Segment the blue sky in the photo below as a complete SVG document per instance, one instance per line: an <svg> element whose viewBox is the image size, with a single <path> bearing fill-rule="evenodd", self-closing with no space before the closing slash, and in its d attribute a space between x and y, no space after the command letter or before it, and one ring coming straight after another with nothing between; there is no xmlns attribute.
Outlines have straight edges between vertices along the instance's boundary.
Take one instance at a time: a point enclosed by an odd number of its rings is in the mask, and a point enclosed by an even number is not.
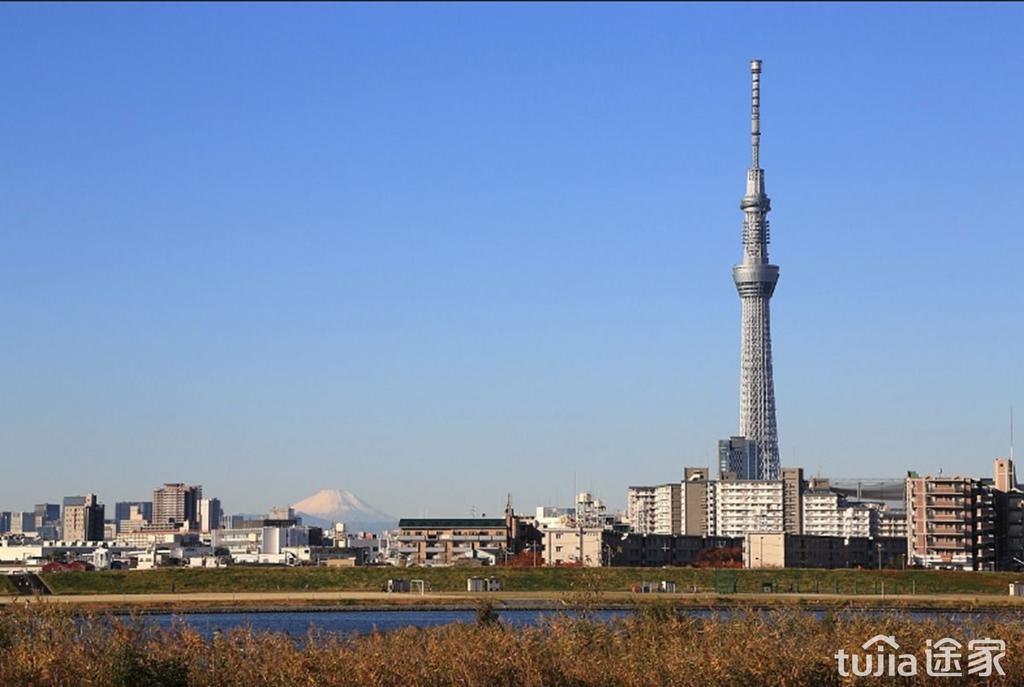
<svg viewBox="0 0 1024 687"><path fill-rule="evenodd" d="M748 163L749 58L764 59L762 163L773 202L771 255L782 272L772 307L782 463L833 476L901 476L908 469L989 475L993 458L1007 452L1009 406L1020 406L1022 318L1020 196L1024 53L1019 48L1021 5L260 5L247 6L0 6L0 314L0 455L0 510L94 490L105 502L144 497L162 481L199 482L234 513L298 500L322 487L347 488L395 515L461 515L499 510L508 491L519 508L570 499L574 482L621 506L627 485L677 480L684 466L712 463L716 441L737 428L739 305L729 270L741 255L739 202Z"/></svg>

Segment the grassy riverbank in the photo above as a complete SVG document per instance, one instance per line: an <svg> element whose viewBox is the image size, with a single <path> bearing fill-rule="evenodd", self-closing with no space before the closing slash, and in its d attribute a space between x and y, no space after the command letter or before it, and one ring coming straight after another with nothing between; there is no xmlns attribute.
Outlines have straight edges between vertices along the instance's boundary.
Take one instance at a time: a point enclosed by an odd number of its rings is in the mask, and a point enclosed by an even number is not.
<svg viewBox="0 0 1024 687"><path fill-rule="evenodd" d="M797 611L751 613L740 617L701 620L675 613L671 606L657 605L639 609L637 616L609 624L557 617L541 627L516 629L496 623L488 612L478 613L479 622L423 629L413 628L349 637L312 633L303 638L236 629L207 638L181 625L170 631L144 630L135 619L77 615L55 607L14 608L0 614L0 685L52 687L87 684L96 687L159 685L166 687L252 687L311 684L339 687L374 685L492 687L563 687L669 685L676 687L761 685L795 687L830 687L850 682L839 677L834 656L839 648L855 654L866 640L881 633L895 637L903 652L915 654L921 667L918 678L900 678L899 685L947 684L924 675L926 641L949 637L965 643L969 638L988 637L1006 641L1006 654L1000 663L1006 677L987 678L983 685L1019 685L1024 677L1024 622L983 618L954 623L944 620L919 621L904 617L827 616L821 620Z"/></svg>
<svg viewBox="0 0 1024 687"><path fill-rule="evenodd" d="M49 573L41 577L55 594L137 594L207 592L267 592L378 591L388 578L422 579L432 591L465 591L466 578L473 575L495 575L503 581L506 591L569 592L585 589L605 591L626 591L639 582L666 580L676 583L679 591L715 591L715 572L707 569L679 568L611 568L589 569L550 568L351 568L347 569L246 567L239 566L220 569L163 569L148 571L110 571L78 573ZM790 570L738 570L725 573L725 578L734 573L737 593L758 593L769 583L775 592L819 593L851 595L881 593L883 583L885 594L947 594L1006 595L1008 582L1022 579L1022 575L1010 573L968 573L927 570Z"/></svg>

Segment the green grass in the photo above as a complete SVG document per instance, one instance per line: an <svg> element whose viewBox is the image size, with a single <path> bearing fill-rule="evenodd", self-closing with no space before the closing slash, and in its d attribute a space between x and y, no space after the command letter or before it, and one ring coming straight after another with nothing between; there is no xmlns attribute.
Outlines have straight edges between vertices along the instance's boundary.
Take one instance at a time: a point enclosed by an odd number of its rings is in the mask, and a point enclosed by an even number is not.
<svg viewBox="0 0 1024 687"><path fill-rule="evenodd" d="M714 589L714 570L682 568L613 568L593 569L539 568L351 568L262 568L241 566L221 569L163 569L148 571L118 571L49 573L42 576L47 585L57 594L128 594L178 592L235 592L378 591L388 578L423 579L433 591L464 591L467 577L475 575L494 575L501 578L507 591L571 591L594 586L604 591L624 591L643 581L669 580L676 583L680 591L710 591ZM908 594L912 589L919 594L1006 594L1008 582L1022 579L1018 573L980 573L920 570L790 570L735 570L738 592L760 592L764 583L773 583L775 591L790 592L860 594L878 593L884 581L886 594Z"/></svg>

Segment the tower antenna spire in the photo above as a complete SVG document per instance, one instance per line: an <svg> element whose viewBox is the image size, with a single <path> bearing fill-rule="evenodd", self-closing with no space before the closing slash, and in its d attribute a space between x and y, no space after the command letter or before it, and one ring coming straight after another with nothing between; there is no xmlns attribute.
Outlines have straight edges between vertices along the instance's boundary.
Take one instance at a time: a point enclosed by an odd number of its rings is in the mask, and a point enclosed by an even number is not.
<svg viewBox="0 0 1024 687"><path fill-rule="evenodd" d="M750 64L752 85L751 100L751 134L752 156L752 167L755 169L759 168L760 112L760 86L761 60L755 59Z"/></svg>

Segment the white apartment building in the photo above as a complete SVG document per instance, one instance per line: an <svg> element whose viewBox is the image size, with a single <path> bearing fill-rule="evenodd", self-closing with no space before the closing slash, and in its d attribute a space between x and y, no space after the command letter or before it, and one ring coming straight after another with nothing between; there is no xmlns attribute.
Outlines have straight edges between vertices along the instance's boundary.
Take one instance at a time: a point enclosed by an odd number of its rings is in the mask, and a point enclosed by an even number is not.
<svg viewBox="0 0 1024 687"><path fill-rule="evenodd" d="M782 532L784 528L784 504L783 481L770 480L729 480L709 482L707 492L707 508L708 534L712 536L740 537L752 532Z"/></svg>
<svg viewBox="0 0 1024 687"><path fill-rule="evenodd" d="M806 491L803 496L803 533L809 535L851 537L867 537L876 536L878 529L879 507L873 504L849 504L843 496L827 488L818 488Z"/></svg>
<svg viewBox="0 0 1024 687"><path fill-rule="evenodd" d="M632 486L628 488L627 501L627 519L633 532L641 534L654 534L656 521L655 514L655 507L656 487L650 486Z"/></svg>
<svg viewBox="0 0 1024 687"><path fill-rule="evenodd" d="M682 533L682 483L669 483L654 487L654 514L653 533L677 535Z"/></svg>
<svg viewBox="0 0 1024 687"><path fill-rule="evenodd" d="M906 538L908 533L907 520L907 515L905 511L897 511L884 509L879 512L877 536L889 538Z"/></svg>

